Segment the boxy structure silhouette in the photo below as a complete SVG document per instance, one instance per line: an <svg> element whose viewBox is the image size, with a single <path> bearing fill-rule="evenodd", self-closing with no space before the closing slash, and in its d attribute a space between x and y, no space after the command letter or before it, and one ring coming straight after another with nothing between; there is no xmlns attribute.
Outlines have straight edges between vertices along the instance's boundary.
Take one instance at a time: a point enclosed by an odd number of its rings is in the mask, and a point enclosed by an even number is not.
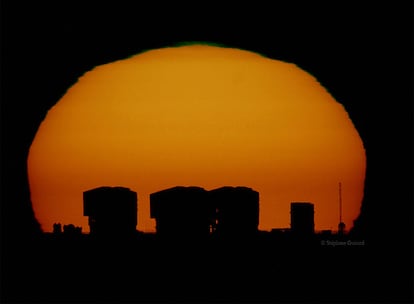
<svg viewBox="0 0 414 304"><path fill-rule="evenodd" d="M162 236L182 236L205 237L211 234L218 236L241 236L252 235L258 231L259 217L259 193L247 187L224 187L208 191L200 187L185 187L179 186L150 194L150 202L151 218L155 218L157 235Z"/></svg>
<svg viewBox="0 0 414 304"><path fill-rule="evenodd" d="M94 236L120 236L125 237L133 235L136 233L137 220L137 193L125 187L100 187L83 192L83 199L84 215L89 217L88 221L90 229L90 234Z"/></svg>
<svg viewBox="0 0 414 304"><path fill-rule="evenodd" d="M294 236L305 237L310 236L314 234L314 205L309 202L291 202L291 209L290 213L291 219L291 231Z"/></svg>
<svg viewBox="0 0 414 304"><path fill-rule="evenodd" d="M254 235L258 232L259 218L259 193L248 187L223 187L209 191L209 201L214 205L216 212L215 219L216 219L213 231L217 236L230 236L232 237Z"/></svg>
<svg viewBox="0 0 414 304"><path fill-rule="evenodd" d="M150 194L150 216L156 220L156 227L157 235L165 237L199 237L208 236L210 232L210 227L214 214L214 209L208 200L207 191L200 187L188 187L178 186Z"/></svg>

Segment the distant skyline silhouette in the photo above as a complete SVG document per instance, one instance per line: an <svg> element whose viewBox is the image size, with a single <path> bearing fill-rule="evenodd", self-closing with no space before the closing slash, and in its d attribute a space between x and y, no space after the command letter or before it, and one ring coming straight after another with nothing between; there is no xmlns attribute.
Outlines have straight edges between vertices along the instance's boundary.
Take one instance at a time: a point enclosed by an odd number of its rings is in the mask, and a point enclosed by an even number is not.
<svg viewBox="0 0 414 304"><path fill-rule="evenodd" d="M202 239L209 235L217 235L235 239L256 236L259 230L260 193L246 186L225 186L207 191L203 188L198 186L178 186L161 190L150 194L151 215L156 221L156 235L175 237L184 237L189 236ZM118 186L102 186L83 191L83 215L88 217L88 223L91 231L87 234L112 238L128 236L135 236L137 232L148 233L144 231L139 231L137 213L139 208L138 193L126 187ZM292 235L312 236L315 232L314 215L315 211L313 202L290 202L290 228L275 227L270 231L292 232ZM326 236L331 234L344 235L346 231L339 218L338 230L322 230L317 232ZM82 227L77 227L71 223L63 225L63 232L82 234ZM53 224L53 234L58 235L62 234L62 225L59 221Z"/></svg>

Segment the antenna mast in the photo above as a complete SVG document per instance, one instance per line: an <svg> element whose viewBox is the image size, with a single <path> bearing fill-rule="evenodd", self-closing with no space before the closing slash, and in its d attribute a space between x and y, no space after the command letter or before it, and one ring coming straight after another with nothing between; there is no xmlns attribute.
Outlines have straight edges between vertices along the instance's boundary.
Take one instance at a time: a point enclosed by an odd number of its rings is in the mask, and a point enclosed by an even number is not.
<svg viewBox="0 0 414 304"><path fill-rule="evenodd" d="M343 234L345 229L345 224L342 220L342 185L340 181L339 183L339 219L338 230L338 234Z"/></svg>
<svg viewBox="0 0 414 304"><path fill-rule="evenodd" d="M342 199L341 182L339 182L339 223L342 223Z"/></svg>

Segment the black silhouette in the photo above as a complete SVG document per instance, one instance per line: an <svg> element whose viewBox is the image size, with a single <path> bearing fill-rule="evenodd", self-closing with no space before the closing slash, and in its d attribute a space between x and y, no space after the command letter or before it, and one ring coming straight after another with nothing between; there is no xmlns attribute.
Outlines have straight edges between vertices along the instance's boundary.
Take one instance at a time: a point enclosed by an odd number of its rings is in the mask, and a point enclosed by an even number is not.
<svg viewBox="0 0 414 304"><path fill-rule="evenodd" d="M175 187L150 194L150 208L151 218L155 218L156 222L156 232L161 236L172 236L178 237L183 236L200 237L207 236L210 232L210 228L214 214L214 207L208 202L207 191L199 187Z"/></svg>
<svg viewBox="0 0 414 304"><path fill-rule="evenodd" d="M224 187L208 191L200 187L186 187L178 186L173 188L168 189L157 192L150 195L150 202L151 218L155 218L157 235L164 237L170 236L174 238L188 236L201 238L213 235L220 237L246 237L256 234L258 230L259 220L259 193L247 187Z"/></svg>
<svg viewBox="0 0 414 304"><path fill-rule="evenodd" d="M65 235L72 236L80 236L82 232L82 227L78 227L73 225L74 224L63 225L63 232Z"/></svg>
<svg viewBox="0 0 414 304"><path fill-rule="evenodd" d="M340 259L351 253L361 253L366 244L364 239L350 239L347 235L329 232L316 233L314 229L314 204L307 202L291 202L291 228L276 228L269 232L259 230L259 192L247 187L223 187L208 191L200 187L188 187L178 186L150 194L151 215L156 221L156 234L136 231L138 202L137 193L127 188L105 186L83 192L84 215L89 216L90 233L86 234L72 224L61 225L55 222L52 234L44 234L40 245L31 257L13 266L33 274L41 272L47 273L47 284L36 284L33 276L26 277L32 282L31 293L48 294L48 300L55 302L64 295L66 300L117 301L120 294L129 301L168 300L180 300L199 301L200 297L204 300L213 301L223 299L230 301L250 300L257 301L258 294L274 300L289 300L299 287L303 296L311 289L320 290L309 282L322 264L332 258L327 253ZM12 291L13 297L22 300L28 299L16 289ZM330 282L323 280L324 287L329 286L330 291L340 292ZM265 271L272 275L262 275ZM22 285L15 283L16 288Z"/></svg>
<svg viewBox="0 0 414 304"><path fill-rule="evenodd" d="M246 187L223 187L209 191L209 198L216 212L215 219L212 231L219 236L242 237L246 237L257 234L259 222L259 194L258 192Z"/></svg>
<svg viewBox="0 0 414 304"><path fill-rule="evenodd" d="M53 233L57 235L61 234L62 232L62 225L59 223L55 223L53 226Z"/></svg>
<svg viewBox="0 0 414 304"><path fill-rule="evenodd" d="M88 221L91 235L100 237L105 236L117 235L118 236L130 236L135 234L137 223L137 193L123 187L101 187L85 191L83 194L84 215L89 217Z"/></svg>
<svg viewBox="0 0 414 304"><path fill-rule="evenodd" d="M290 213L291 217L291 231L294 235L301 236L310 236L314 234L314 204L307 202L291 202L291 209Z"/></svg>

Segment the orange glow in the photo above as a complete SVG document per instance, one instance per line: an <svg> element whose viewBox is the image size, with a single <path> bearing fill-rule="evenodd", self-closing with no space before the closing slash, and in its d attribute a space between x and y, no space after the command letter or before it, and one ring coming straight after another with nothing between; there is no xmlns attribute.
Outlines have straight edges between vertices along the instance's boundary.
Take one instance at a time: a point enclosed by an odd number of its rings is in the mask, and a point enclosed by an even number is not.
<svg viewBox="0 0 414 304"><path fill-rule="evenodd" d="M142 231L155 231L155 222L149 217L149 193L175 186L199 186L209 190L223 186L249 186L260 193L260 229L267 230L278 227L290 227L290 201L308 201L315 204L315 229L337 229L339 218L338 182L342 182L343 220L349 230L358 215L363 196L365 172L365 152L363 144L346 111L313 77L293 64L270 59L245 50L201 45L193 45L153 50L122 60L96 67L82 76L48 113L38 130L29 152L28 171L32 202L36 217L45 231L52 231L53 223L73 224L88 232L87 217L83 217L82 192L100 186L125 186L138 193L138 229Z"/></svg>

